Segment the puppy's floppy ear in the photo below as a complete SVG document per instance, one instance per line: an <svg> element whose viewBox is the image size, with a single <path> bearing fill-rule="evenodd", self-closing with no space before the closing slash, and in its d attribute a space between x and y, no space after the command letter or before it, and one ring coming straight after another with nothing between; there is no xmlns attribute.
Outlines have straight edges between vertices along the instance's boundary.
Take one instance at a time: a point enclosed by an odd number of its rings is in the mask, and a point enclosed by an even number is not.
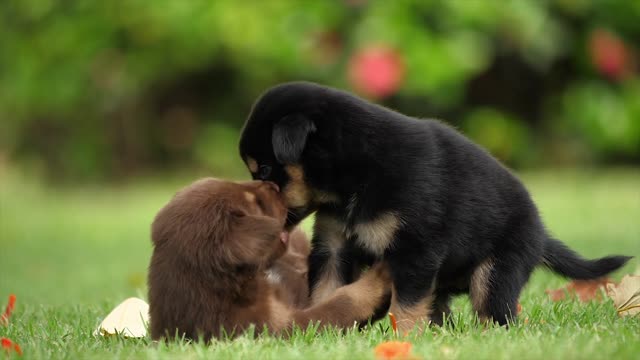
<svg viewBox="0 0 640 360"><path fill-rule="evenodd" d="M290 114L280 119L274 124L272 134L272 144L275 156L277 161L283 164L293 164L299 162L302 153L306 144L308 135L316 131L314 123L308 118L301 114Z"/></svg>

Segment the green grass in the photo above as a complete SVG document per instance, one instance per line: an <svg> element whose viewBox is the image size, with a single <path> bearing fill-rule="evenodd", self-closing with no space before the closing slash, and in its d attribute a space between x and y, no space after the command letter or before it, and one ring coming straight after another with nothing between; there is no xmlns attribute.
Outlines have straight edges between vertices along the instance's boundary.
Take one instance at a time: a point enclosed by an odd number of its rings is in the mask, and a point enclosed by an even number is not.
<svg viewBox="0 0 640 360"><path fill-rule="evenodd" d="M372 358L374 345L394 337L378 328L339 335L334 332L300 332L287 341L263 335L256 340L246 336L233 341L217 342L210 346L180 342L168 345L153 344L149 339L96 338L91 334L99 322L117 303L130 296L146 297L146 271L150 254L149 226L155 213L186 180L144 181L106 188L93 186L55 189L41 185L29 178L3 171L0 175L0 305L11 292L17 295L17 305L9 327L0 327L0 337L11 338L22 346L25 358L223 358L278 359L311 358L333 359ZM476 324L467 299L463 297L454 302L454 327L435 328L422 335L413 335L408 338L414 345L414 353L424 358L488 358L497 359L526 358L569 359L597 358L634 359L640 354L640 318L618 318L611 302L583 304L572 300L555 303L549 301L543 290L562 286L565 280L538 269L520 298L523 309L520 322L507 330L496 327L486 328ZM550 231L585 256L594 257L614 253L640 256L640 171L636 169L619 170L545 171L522 175L539 207ZM639 263L635 258L629 265L614 275L616 279L635 270Z"/></svg>

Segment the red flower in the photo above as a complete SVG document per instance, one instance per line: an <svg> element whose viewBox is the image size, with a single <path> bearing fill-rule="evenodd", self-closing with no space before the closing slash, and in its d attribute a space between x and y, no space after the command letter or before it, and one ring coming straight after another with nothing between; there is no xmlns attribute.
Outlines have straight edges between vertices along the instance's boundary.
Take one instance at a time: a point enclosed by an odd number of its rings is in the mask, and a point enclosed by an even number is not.
<svg viewBox="0 0 640 360"><path fill-rule="evenodd" d="M596 29L590 34L589 45L590 55L593 63L599 72L613 80L620 80L629 74L631 62L631 55L624 42L617 36L613 33L605 29Z"/></svg>
<svg viewBox="0 0 640 360"><path fill-rule="evenodd" d="M396 92L400 87L405 75L405 67L400 54L395 50L385 46L372 46L360 50L351 57L348 67L348 74L349 80L356 91L373 98L384 98Z"/></svg>
<svg viewBox="0 0 640 360"><path fill-rule="evenodd" d="M15 343L9 339L2 337L0 341L1 342L1 346L5 351L8 354L11 350L15 351L18 355L22 356L22 351L19 345Z"/></svg>

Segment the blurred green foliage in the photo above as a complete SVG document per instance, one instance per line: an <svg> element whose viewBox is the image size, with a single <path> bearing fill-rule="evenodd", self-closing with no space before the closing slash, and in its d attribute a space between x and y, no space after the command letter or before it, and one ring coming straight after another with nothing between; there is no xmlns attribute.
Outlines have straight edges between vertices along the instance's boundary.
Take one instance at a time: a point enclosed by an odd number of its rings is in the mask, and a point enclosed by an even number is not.
<svg viewBox="0 0 640 360"><path fill-rule="evenodd" d="M0 152L55 179L115 178L145 170L172 167L203 167L222 174L239 161L235 145L238 131L255 98L267 87L282 81L305 79L353 90L358 88L348 74L353 57L374 46L389 48L401 59L403 79L397 90L373 99L413 116L442 118L459 127L512 166L588 161L640 162L640 79L637 66L640 31L640 2L624 0L522 0L515 1L445 0L242 1L124 0L104 1L4 0L0 5Z"/></svg>

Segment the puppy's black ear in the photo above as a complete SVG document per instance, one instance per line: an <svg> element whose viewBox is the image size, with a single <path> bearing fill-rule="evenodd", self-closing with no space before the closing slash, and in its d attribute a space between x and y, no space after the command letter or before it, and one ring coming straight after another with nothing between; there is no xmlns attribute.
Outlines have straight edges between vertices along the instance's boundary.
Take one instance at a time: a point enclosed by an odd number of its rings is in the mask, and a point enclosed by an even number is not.
<svg viewBox="0 0 640 360"><path fill-rule="evenodd" d="M272 144L275 156L277 161L283 164L291 164L298 163L306 143L308 135L316 131L314 123L308 118L301 114L292 114L284 117L277 121L273 126L272 139Z"/></svg>

